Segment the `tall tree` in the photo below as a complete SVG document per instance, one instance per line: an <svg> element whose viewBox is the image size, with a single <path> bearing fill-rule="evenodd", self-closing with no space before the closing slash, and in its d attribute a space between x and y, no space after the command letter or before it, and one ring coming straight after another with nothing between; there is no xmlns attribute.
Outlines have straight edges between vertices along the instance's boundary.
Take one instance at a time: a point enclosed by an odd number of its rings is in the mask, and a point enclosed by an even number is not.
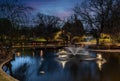
<svg viewBox="0 0 120 81"><path fill-rule="evenodd" d="M120 25L120 0L116 0L116 2L114 2L114 5L110 6L110 11L108 12L112 15L109 15L109 19L105 21L108 23L105 24L106 28L104 31L106 33L107 33L111 35L111 39L112 38L115 40L119 40L120 42L120 36L119 38L120 34L120 29L119 31Z"/></svg>
<svg viewBox="0 0 120 81"><path fill-rule="evenodd" d="M5 37L9 37L9 40L4 40L6 41L10 41L10 42L14 39L12 38L13 36L18 38L15 39L19 38L18 33L20 34L19 31L19 26L22 25L26 24L27 21L28 23L28 13L31 13L29 12L33 9L32 8L25 5L24 3L20 2L20 0L0 0L0 32L1 38L4 34Z"/></svg>
<svg viewBox="0 0 120 81"><path fill-rule="evenodd" d="M59 30L60 24L60 18L53 16L43 14L39 13L38 12L36 20L37 26L35 29L36 34L37 36L46 38L46 40L54 39L53 38L55 33Z"/></svg>
<svg viewBox="0 0 120 81"><path fill-rule="evenodd" d="M64 32L69 33L70 33L70 39L71 39L75 36L83 36L84 34L84 28L82 22L78 19L76 15L72 16L64 25L63 28Z"/></svg>
<svg viewBox="0 0 120 81"><path fill-rule="evenodd" d="M116 5L117 0L88 0L88 2L84 4L82 3L84 5L79 5L79 4L75 6L73 10L74 10L75 14L79 15L82 20L83 20L87 27L88 25L89 29L93 30L92 31L93 36L95 37L97 42L96 41L96 45L99 45L99 40L101 33L103 33L106 28L106 26L109 26L105 24L108 22L106 21L110 20L110 16L113 15L110 13L115 13L110 11L114 8L114 5Z"/></svg>
<svg viewBox="0 0 120 81"><path fill-rule="evenodd" d="M2 18L0 20L0 43L4 44L6 39L8 39L8 35L9 37L13 31L12 32L13 29L12 24L8 19ZM4 41L4 39L5 39L5 40Z"/></svg>
<svg viewBox="0 0 120 81"><path fill-rule="evenodd" d="M0 1L0 18L5 18L9 19L12 23L13 24L23 24L27 22L28 18L28 12L29 14L31 10L33 10L31 7L25 6L25 4L21 2L19 1L21 0L4 0Z"/></svg>
<svg viewBox="0 0 120 81"><path fill-rule="evenodd" d="M0 21L0 35L8 35L14 31L12 31L13 27L12 29L12 23L10 22L11 21L5 18L1 18Z"/></svg>

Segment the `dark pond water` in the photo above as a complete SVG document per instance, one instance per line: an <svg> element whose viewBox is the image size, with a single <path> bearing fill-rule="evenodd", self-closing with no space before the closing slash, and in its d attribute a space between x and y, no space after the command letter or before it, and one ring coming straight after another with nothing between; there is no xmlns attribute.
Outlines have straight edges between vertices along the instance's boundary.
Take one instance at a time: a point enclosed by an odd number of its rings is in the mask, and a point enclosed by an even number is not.
<svg viewBox="0 0 120 81"><path fill-rule="evenodd" d="M15 58L5 65L3 68L4 71L12 76L17 79L21 81L120 81L120 53L104 53L88 52L92 57L96 57L97 54L100 54L104 60L104 63L103 60L81 60L79 56L75 57L75 56L68 59L64 58L64 59L59 57L56 53L60 50L43 50L19 49L17 53L16 51Z"/></svg>

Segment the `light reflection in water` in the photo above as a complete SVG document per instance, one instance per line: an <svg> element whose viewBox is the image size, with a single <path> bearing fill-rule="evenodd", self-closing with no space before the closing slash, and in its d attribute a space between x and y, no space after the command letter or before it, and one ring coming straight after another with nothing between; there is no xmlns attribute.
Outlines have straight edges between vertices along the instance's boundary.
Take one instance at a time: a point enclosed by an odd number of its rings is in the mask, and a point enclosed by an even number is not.
<svg viewBox="0 0 120 81"><path fill-rule="evenodd" d="M97 58L98 60L96 62L98 65L99 70L101 71L102 69L102 65L107 62L106 61L102 56L102 54L97 54Z"/></svg>
<svg viewBox="0 0 120 81"><path fill-rule="evenodd" d="M62 65L63 69L64 68L67 61L61 61Z"/></svg>
<svg viewBox="0 0 120 81"><path fill-rule="evenodd" d="M26 56L22 56L22 54L21 53L21 57L16 57L15 61L13 61L11 62L12 66L13 76L21 81L107 81L105 80L106 78L112 77L110 73L108 77L107 72L106 70L110 70L112 70L112 68L108 65L112 65L108 63L106 63L110 61L104 62L102 54L98 54L98 59L102 59L100 60L95 60L89 61L79 60L78 58L74 58L67 60L62 60L58 59L55 57L53 57L54 53L47 53L49 56L45 58L40 56L42 53L44 57L44 51L33 51L35 52L31 52L31 57L30 55ZM104 63L107 66L103 66ZM100 78L105 78L103 80ZM109 81L114 81L110 79ZM117 66L113 67L116 68L117 68ZM120 81L118 80L120 79L116 80L116 81ZM104 68L105 69L102 69L100 68ZM50 57L51 54L52 57ZM108 69L108 66L110 68ZM104 76L104 77L102 76L103 74ZM97 53L92 53L95 54ZM34 58L33 56L34 53ZM101 70L103 71L100 71Z"/></svg>
<svg viewBox="0 0 120 81"><path fill-rule="evenodd" d="M21 56L21 53L20 52L16 52L16 56L19 56L17 57Z"/></svg>
<svg viewBox="0 0 120 81"><path fill-rule="evenodd" d="M42 56L43 58L43 50L40 50L40 54L39 52L41 58Z"/></svg>
<svg viewBox="0 0 120 81"><path fill-rule="evenodd" d="M33 58L35 56L35 52L32 52Z"/></svg>

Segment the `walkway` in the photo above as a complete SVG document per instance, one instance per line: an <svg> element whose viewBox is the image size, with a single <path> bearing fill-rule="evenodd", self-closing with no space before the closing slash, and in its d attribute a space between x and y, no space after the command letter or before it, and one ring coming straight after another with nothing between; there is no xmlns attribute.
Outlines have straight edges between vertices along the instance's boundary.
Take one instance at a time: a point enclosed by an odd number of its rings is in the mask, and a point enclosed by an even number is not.
<svg viewBox="0 0 120 81"><path fill-rule="evenodd" d="M36 46L32 45L21 45L23 46L19 45L11 46L14 48L21 48L19 47L28 48L61 48L65 46L61 45L56 45L50 44L52 45L34 45Z"/></svg>
<svg viewBox="0 0 120 81"><path fill-rule="evenodd" d="M119 52L120 54L120 49L108 49L104 50L100 49L86 49L89 51L102 52Z"/></svg>

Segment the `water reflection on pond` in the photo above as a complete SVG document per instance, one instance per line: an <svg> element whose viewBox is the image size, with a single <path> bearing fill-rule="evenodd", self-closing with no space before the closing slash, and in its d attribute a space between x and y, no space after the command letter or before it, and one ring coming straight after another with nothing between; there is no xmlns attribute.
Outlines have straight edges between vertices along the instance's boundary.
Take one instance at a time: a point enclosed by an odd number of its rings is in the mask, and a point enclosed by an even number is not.
<svg viewBox="0 0 120 81"><path fill-rule="evenodd" d="M21 81L120 81L119 75L120 73L120 53L98 53L102 55L102 57L106 59L106 62L104 63L100 62L102 61L94 60L80 60L79 57L75 57L65 60L62 59L62 60L58 58L57 53L56 55L57 50L43 50L27 50L23 49L25 50L19 50L15 55L15 59L14 59L10 62L6 64L3 68L3 70L7 73L11 75L17 79ZM93 56L99 54L94 52L88 52L93 55Z"/></svg>

